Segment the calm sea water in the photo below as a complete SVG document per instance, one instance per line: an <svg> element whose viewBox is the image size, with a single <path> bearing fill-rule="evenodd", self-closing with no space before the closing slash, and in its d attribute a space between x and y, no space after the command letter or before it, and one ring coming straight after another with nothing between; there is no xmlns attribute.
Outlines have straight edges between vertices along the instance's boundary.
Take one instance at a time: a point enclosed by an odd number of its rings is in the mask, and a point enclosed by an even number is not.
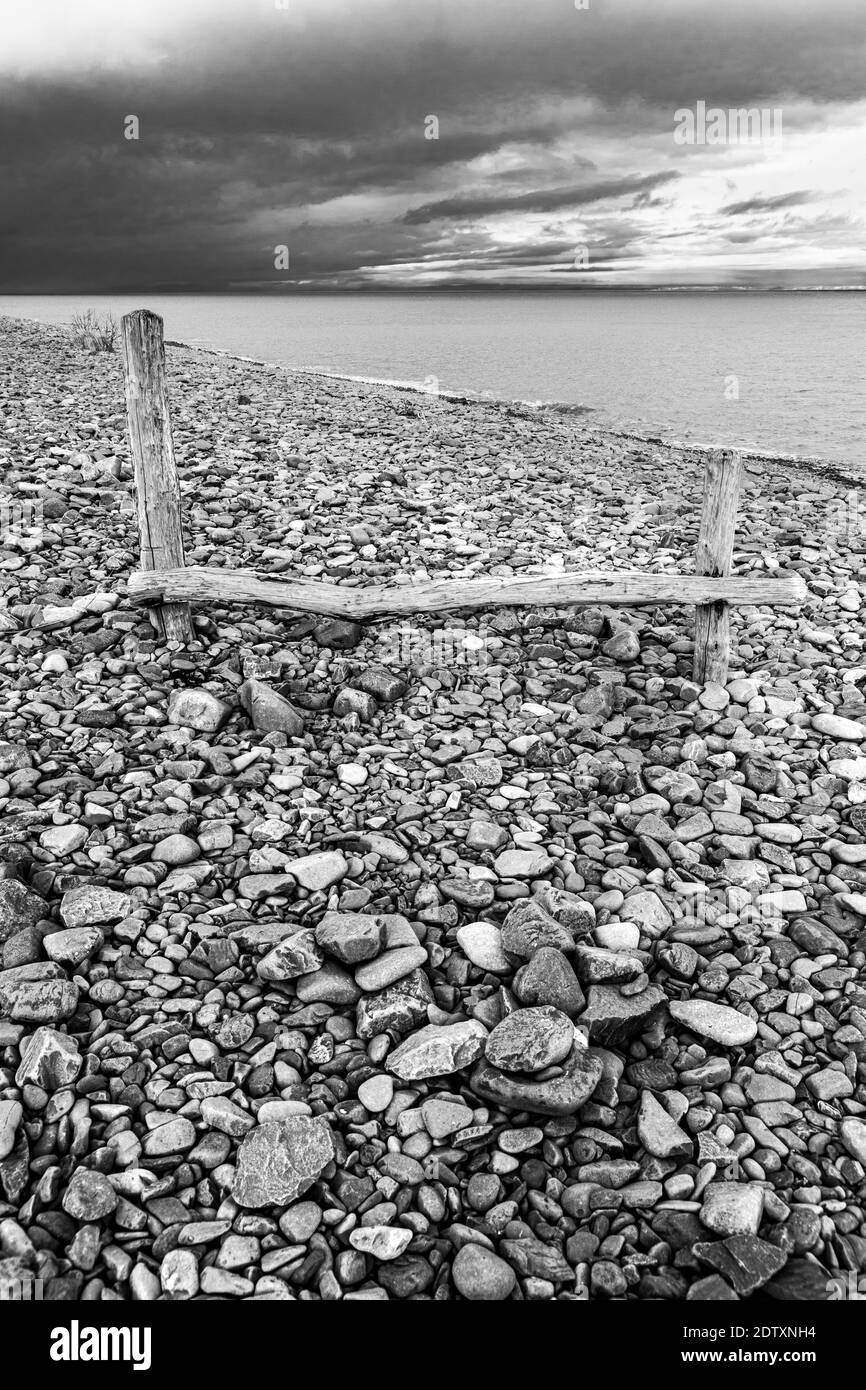
<svg viewBox="0 0 866 1390"><path fill-rule="evenodd" d="M289 366L500 398L589 406L600 424L681 441L757 450L776 455L816 456L862 467L866 462L866 293L761 294L712 292L649 294L586 292L543 294L462 292L430 294L286 294L0 297L0 313L64 324L86 307L118 315L137 307L149 307L164 316L166 337Z"/></svg>

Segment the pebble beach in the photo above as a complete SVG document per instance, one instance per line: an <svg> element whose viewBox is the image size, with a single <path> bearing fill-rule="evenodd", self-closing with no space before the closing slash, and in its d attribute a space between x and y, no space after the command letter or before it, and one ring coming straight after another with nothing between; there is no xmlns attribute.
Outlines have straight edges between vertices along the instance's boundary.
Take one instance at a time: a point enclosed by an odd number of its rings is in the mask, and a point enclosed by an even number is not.
<svg viewBox="0 0 866 1390"><path fill-rule="evenodd" d="M167 646L125 594L139 547L119 355L84 351L65 330L0 318L0 1285L37 1280L50 1300L820 1301L846 1297L866 1266L866 514L857 475L829 466L747 458L733 569L738 576L801 575L809 591L802 607L733 609L731 670L725 686L692 683L693 608L520 608L358 623L273 609L211 606L195 613L196 644ZM358 585L594 569L692 574L705 458L701 452L603 432L589 414L435 395L308 374L169 344L166 369L190 563Z"/></svg>

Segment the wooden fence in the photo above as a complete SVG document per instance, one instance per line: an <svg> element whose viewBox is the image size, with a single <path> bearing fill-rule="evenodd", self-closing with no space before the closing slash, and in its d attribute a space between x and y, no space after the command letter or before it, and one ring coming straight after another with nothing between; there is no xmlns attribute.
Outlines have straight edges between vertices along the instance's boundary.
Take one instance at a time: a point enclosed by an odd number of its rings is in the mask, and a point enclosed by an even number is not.
<svg viewBox="0 0 866 1390"><path fill-rule="evenodd" d="M190 606L207 602L253 604L359 619L389 614L432 613L465 609L542 605L556 607L596 604L636 607L678 603L696 605L694 679L700 683L726 681L730 646L729 611L732 605L798 605L807 594L801 577L741 578L731 576L732 559L742 465L739 453L709 455L706 467L701 519L694 574L673 575L609 572L573 572L549 576L440 579L407 585L345 586L315 580L275 578L250 570L184 566L181 502L170 428L162 319L147 310L138 310L122 318L122 353L141 550L141 570L130 577L128 591L131 602L149 605L153 625L168 639L185 644L195 638Z"/></svg>

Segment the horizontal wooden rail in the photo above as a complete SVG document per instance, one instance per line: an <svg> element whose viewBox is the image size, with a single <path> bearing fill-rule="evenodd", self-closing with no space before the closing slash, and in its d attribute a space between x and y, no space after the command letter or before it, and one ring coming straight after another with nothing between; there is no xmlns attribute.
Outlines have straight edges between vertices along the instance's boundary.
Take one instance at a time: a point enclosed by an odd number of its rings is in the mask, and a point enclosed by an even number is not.
<svg viewBox="0 0 866 1390"><path fill-rule="evenodd" d="M797 575L780 578L705 577L698 575L575 572L543 576L439 579L403 585L345 586L314 580L277 580L250 570L200 567L158 571L140 571L129 576L128 592L131 602L142 604L215 602L230 604L257 604L358 620L385 614L452 611L467 608L540 605L551 606L587 605L650 606L669 604L798 605L808 594L804 580Z"/></svg>

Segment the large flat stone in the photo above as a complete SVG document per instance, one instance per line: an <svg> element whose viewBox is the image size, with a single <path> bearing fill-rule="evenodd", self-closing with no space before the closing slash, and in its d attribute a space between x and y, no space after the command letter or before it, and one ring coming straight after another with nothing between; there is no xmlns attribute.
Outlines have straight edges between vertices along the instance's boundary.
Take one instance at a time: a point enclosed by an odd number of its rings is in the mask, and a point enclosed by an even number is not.
<svg viewBox="0 0 866 1390"><path fill-rule="evenodd" d="M671 1017L702 1037L728 1047L744 1046L753 1040L757 1033L757 1021L729 1006L705 1000L692 1000L676 1001L672 1000L669 1006Z"/></svg>
<svg viewBox="0 0 866 1390"><path fill-rule="evenodd" d="M700 1242L694 1248L694 1252L701 1260L715 1268L742 1297L746 1297L765 1284L783 1268L788 1258L787 1252L755 1235L736 1235L719 1242Z"/></svg>
<svg viewBox="0 0 866 1390"><path fill-rule="evenodd" d="M60 967L50 962L38 962L0 972L0 1017L7 1017L16 1022L47 1024L67 1020L76 1010L79 994L78 987L66 978Z"/></svg>
<svg viewBox="0 0 866 1390"><path fill-rule="evenodd" d="M232 1197L241 1207L258 1208L275 1205L284 1206L294 1201L308 1189L334 1157L334 1142L330 1126L323 1117L292 1116L282 1121L267 1122L249 1131L245 1136L239 1149L235 1174L231 1186Z"/></svg>
<svg viewBox="0 0 866 1390"><path fill-rule="evenodd" d="M327 911L315 929L316 939L322 950L347 965L354 966L374 958L384 949L386 938L386 924L382 916L352 912Z"/></svg>
<svg viewBox="0 0 866 1390"><path fill-rule="evenodd" d="M566 1014L550 1005L518 1009L508 1014L493 1029L486 1041L485 1056L494 1066L511 1073L535 1073L562 1062L569 1055L574 1044L574 1026Z"/></svg>
<svg viewBox="0 0 866 1390"><path fill-rule="evenodd" d="M753 1236L757 1234L763 1211L764 1191L757 1183L721 1182L710 1182L704 1192L700 1214L700 1222L708 1229L724 1237L733 1236Z"/></svg>
<svg viewBox="0 0 866 1390"><path fill-rule="evenodd" d="M388 1058L388 1069L403 1080L419 1080L435 1076L448 1075L472 1064L482 1053L488 1034L483 1025L474 1019L448 1025L428 1025L407 1038Z"/></svg>
<svg viewBox="0 0 866 1390"><path fill-rule="evenodd" d="M591 1096L602 1076L603 1066L601 1059L578 1043L564 1063L561 1075L545 1081L508 1074L484 1060L477 1063L470 1080L470 1087L476 1095L506 1109L522 1110L547 1115L565 1115L575 1113Z"/></svg>
<svg viewBox="0 0 866 1390"><path fill-rule="evenodd" d="M36 1029L21 1049L21 1061L16 1074L16 1083L20 1088L27 1084L32 1084L50 1092L72 1084L78 1078L83 1062L76 1041L50 1027L43 1026Z"/></svg>
<svg viewBox="0 0 866 1390"><path fill-rule="evenodd" d="M380 1033L392 1032L402 1036L427 1018L428 1006L434 1002L433 995L425 971L418 969L378 993L364 995L358 1002L356 1018L356 1030L359 1038L366 1041Z"/></svg>
<svg viewBox="0 0 866 1390"><path fill-rule="evenodd" d="M579 1017L578 1023L589 1026L589 1039L604 1046L621 1044L645 1029L665 1002L667 997L659 986L651 985L638 995L625 996L613 985L594 985L589 988L587 1007Z"/></svg>
<svg viewBox="0 0 866 1390"><path fill-rule="evenodd" d="M503 924L501 936L501 947L507 955L518 960L529 960L541 947L551 947L564 952L571 952L574 948L574 938L569 929L553 917L538 901L524 899L511 908Z"/></svg>
<svg viewBox="0 0 866 1390"><path fill-rule="evenodd" d="M35 926L37 922L46 918L49 912L48 906L41 897L25 884L15 879L0 879L0 944L26 927Z"/></svg>
<svg viewBox="0 0 866 1390"><path fill-rule="evenodd" d="M129 915L132 909L131 895L100 885L86 884L67 891L63 896L60 906L60 917L67 928L80 928L116 922Z"/></svg>

